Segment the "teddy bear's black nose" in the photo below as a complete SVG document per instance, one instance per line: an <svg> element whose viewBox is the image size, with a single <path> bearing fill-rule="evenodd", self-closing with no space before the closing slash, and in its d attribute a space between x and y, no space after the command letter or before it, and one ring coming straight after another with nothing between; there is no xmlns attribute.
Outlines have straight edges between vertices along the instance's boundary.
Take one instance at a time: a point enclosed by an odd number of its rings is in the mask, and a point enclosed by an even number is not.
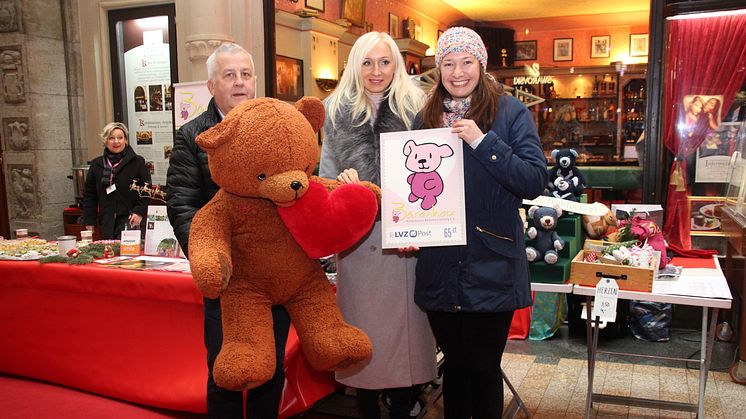
<svg viewBox="0 0 746 419"><path fill-rule="evenodd" d="M302 183L299 181L292 181L290 185L291 188L296 191L300 189L302 187Z"/></svg>

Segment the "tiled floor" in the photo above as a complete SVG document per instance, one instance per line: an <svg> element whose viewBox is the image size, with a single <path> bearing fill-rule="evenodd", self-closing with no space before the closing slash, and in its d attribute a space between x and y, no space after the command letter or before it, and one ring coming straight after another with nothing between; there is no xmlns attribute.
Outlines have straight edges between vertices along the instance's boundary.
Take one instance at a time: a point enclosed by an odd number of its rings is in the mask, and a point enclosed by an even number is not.
<svg viewBox="0 0 746 419"><path fill-rule="evenodd" d="M581 336L571 336L564 325L555 337L544 341L509 341L503 360L503 369L528 409L532 418L583 418L588 383L585 339ZM656 361L599 354L594 381L594 391L606 394L697 403L699 372L696 363L689 363L689 369L683 363L666 361L661 365ZM714 349L711 370L708 376L705 401L705 418L746 418L746 387L732 382L727 372L737 349L736 344L717 342ZM670 342L658 343L642 342L631 336L600 341L600 349L695 359L699 356L699 333L691 330L672 330ZM605 404L594 404L591 418L694 418L695 414L684 412L630 407ZM306 418L355 417L354 399L340 393L320 403L314 411L306 414ZM425 414L424 419L438 419L443 417L441 398ZM505 406L510 401L510 392L505 387Z"/></svg>

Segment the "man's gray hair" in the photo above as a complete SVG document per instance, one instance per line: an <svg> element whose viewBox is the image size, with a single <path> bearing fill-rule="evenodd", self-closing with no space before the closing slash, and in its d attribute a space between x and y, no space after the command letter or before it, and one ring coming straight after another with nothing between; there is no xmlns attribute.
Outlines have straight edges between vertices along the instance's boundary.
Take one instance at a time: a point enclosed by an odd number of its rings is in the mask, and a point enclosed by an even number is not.
<svg viewBox="0 0 746 419"><path fill-rule="evenodd" d="M218 54L234 54L243 53L247 55L251 64L253 70L255 71L255 68L252 55L242 47L239 45L231 42L227 42L222 44L216 49L213 52L208 58L206 62L207 68L207 74L208 80L214 80L215 74L217 70L216 66L217 66L216 62Z"/></svg>

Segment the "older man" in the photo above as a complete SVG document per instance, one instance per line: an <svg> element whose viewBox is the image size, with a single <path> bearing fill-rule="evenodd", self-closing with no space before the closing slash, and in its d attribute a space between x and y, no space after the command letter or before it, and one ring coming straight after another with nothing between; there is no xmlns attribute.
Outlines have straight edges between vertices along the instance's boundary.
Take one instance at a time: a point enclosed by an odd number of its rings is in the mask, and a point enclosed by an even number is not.
<svg viewBox="0 0 746 419"><path fill-rule="evenodd" d="M183 126L177 131L167 176L167 197L168 215L179 243L187 256L190 227L195 213L213 197L219 188L211 179L206 153L195 144L195 137L220 122L228 112L241 103L255 97L256 80L252 56L237 44L225 43L215 50L207 60L208 88L213 96L205 112ZM226 390L215 385L212 373L214 362L222 346L222 328L220 300L204 298L204 338L208 356L207 409L209 418L243 418L242 393ZM290 321L286 311L280 306L273 308L274 327L277 365L274 377L269 382L248 392L246 403L246 417L253 419L277 418L284 383L283 364L285 348Z"/></svg>

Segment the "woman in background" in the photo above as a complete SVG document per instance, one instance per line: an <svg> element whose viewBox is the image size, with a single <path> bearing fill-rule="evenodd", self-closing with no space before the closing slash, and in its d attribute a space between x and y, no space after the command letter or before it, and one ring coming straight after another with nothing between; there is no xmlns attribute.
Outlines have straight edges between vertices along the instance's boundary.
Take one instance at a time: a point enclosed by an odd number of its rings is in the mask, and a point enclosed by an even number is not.
<svg viewBox="0 0 746 419"><path fill-rule="evenodd" d="M444 356L443 396L445 419L500 418L503 410L503 381L500 365L514 310L531 305L530 279L525 250L523 224L519 216L522 199L533 199L542 193L547 182L547 164L535 126L528 109L514 97L503 94L502 89L486 71L487 51L479 35L469 28L456 27L446 30L439 40L435 58L438 80L415 123L415 129L448 127L462 139L467 237L467 245L421 248L418 256L415 301L427 313L431 327Z"/></svg>
<svg viewBox="0 0 746 419"><path fill-rule="evenodd" d="M135 153L128 143L128 129L123 123L113 122L105 126L101 134L101 140L105 146L103 155L92 160L86 180L83 205L84 213L81 223L90 231L99 221L101 228L101 239L119 239L121 231L127 228L139 228L142 220L147 215L147 200L135 191L129 190L133 179L143 182L151 182L151 177L143 158Z"/></svg>
<svg viewBox="0 0 746 419"><path fill-rule="evenodd" d="M409 418L413 386L429 382L436 378L435 343L425 315L414 303L415 257L392 250L381 249L381 223L379 218L369 234L354 247L337 256L337 298L345 320L368 334L373 344L373 354L370 363L351 371L337 372L338 382L357 389L358 406L364 419L379 419L380 415L378 398L380 391L385 389L391 400L390 418ZM392 38L387 33L371 32L359 37L350 51L347 66L336 89L324 102L327 113L319 174L324 177L335 178L344 183L367 181L380 185L380 133L411 130L414 116L422 106L423 94L409 79L401 54Z"/></svg>

